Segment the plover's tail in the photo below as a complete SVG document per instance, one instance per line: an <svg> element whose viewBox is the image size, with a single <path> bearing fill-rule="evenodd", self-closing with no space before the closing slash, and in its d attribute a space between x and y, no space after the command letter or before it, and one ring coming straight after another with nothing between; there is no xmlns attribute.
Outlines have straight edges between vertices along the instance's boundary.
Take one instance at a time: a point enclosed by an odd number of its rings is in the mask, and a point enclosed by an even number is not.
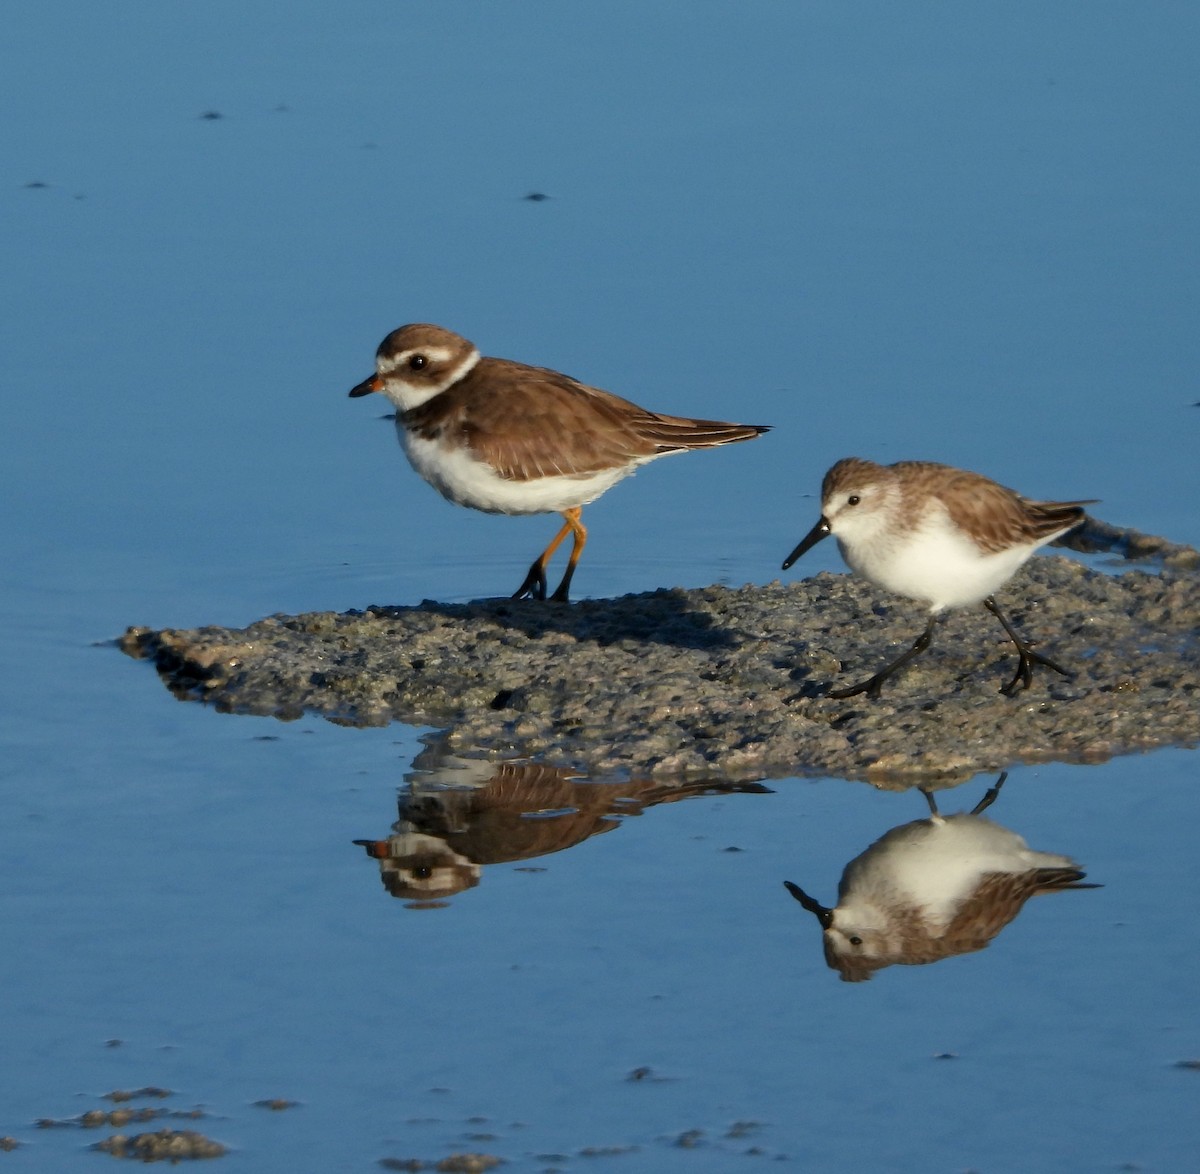
<svg viewBox="0 0 1200 1174"><path fill-rule="evenodd" d="M637 428L639 435L663 453L674 451L714 447L752 439L770 430L770 426L748 425L719 421L668 416L647 413L645 418L638 421Z"/></svg>

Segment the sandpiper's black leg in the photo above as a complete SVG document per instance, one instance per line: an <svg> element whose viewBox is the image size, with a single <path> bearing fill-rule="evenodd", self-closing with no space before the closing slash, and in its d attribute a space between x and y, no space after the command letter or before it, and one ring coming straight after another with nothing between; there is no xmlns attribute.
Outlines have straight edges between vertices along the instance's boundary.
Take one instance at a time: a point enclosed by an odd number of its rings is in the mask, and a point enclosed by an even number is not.
<svg viewBox="0 0 1200 1174"><path fill-rule="evenodd" d="M993 597L989 596L982 601L985 608L995 615L1018 650L1019 660L1017 671L1012 680L999 691L1003 694L1012 697L1022 688L1028 688L1032 682L1033 664L1041 664L1066 677L1075 675L1048 658L1034 651L1029 644L1021 639L999 608Z"/></svg>
<svg viewBox="0 0 1200 1174"><path fill-rule="evenodd" d="M936 613L931 616L926 628L913 644L911 648L895 661L867 680L857 685L841 690L831 690L827 696L837 699L844 699L865 693L872 698L880 697L882 683L919 655L929 648L938 618Z"/></svg>
<svg viewBox="0 0 1200 1174"><path fill-rule="evenodd" d="M970 814L979 815L993 804L996 800L1002 787L1007 779L1007 772L1002 772L994 785L987 790L979 802L972 810Z"/></svg>

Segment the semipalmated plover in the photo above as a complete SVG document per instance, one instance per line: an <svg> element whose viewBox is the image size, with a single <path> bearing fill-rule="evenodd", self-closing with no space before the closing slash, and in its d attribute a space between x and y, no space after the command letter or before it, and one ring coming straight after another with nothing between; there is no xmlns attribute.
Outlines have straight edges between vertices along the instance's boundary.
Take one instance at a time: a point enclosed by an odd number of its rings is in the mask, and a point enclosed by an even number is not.
<svg viewBox="0 0 1200 1174"><path fill-rule="evenodd" d="M922 965L985 947L1020 911L1029 898L1039 893L1101 887L1084 881L1085 873L1067 856L1032 850L1021 836L981 816L997 797L1006 778L1004 773L971 812L941 816L932 793L923 790L931 816L893 828L844 867L835 908L823 906L791 881L783 882L792 896L817 917L822 927L826 962L846 981L868 980L876 970L893 964Z"/></svg>
<svg viewBox="0 0 1200 1174"><path fill-rule="evenodd" d="M441 743L433 742L418 758L408 786L398 797L398 817L387 839L355 839L379 865L382 883L394 897L425 902L441 900L478 884L485 865L534 859L571 848L592 836L618 829L625 819L656 806L702 795L770 792L758 783L723 783L710 780L668 783L653 779L630 779L623 782L591 780L574 769L521 761L499 762L458 756Z"/></svg>
<svg viewBox="0 0 1200 1174"><path fill-rule="evenodd" d="M375 374L349 391L353 398L380 391L395 405L397 433L408 459L419 474L450 501L482 511L506 514L561 513L566 523L534 563L513 597L546 598L546 563L569 533L574 537L566 572L551 598L564 602L587 536L580 509L643 464L669 454L751 439L768 430L764 427L656 414L606 391L588 386L558 372L502 359L483 357L472 343L450 331L431 324L410 324L392 331L378 347Z"/></svg>
<svg viewBox="0 0 1200 1174"><path fill-rule="evenodd" d="M929 647L940 613L980 602L996 616L1020 653L1015 678L1000 691L1010 696L1031 684L1033 663L1041 664L1067 677L1070 673L1023 642L998 607L992 594L1009 580L1037 549L1083 522L1090 500L1063 502L1031 501L982 475L937 463L909 461L885 466L853 457L836 462L822 481L822 517L782 564L785 570L824 537L833 534L848 565L871 582L897 594L929 604L931 614L927 626L908 652L864 682L828 695L845 699L863 692L877 698L883 681Z"/></svg>

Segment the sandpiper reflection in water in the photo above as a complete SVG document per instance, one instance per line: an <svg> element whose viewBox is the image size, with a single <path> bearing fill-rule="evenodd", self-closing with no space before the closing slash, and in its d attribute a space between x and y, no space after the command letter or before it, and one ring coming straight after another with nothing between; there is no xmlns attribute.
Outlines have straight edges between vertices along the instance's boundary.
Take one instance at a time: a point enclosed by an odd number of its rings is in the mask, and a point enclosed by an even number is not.
<svg viewBox="0 0 1200 1174"><path fill-rule="evenodd" d="M618 826L623 816L637 815L649 807L699 795L736 792L769 794L769 789L758 784L724 784L708 782L669 784L647 780L616 783L594 782L570 769L525 762L498 762L452 756L436 747L417 759L433 767L413 772L398 801L398 817L387 838L354 840L379 862L382 884L392 896L427 906L478 885L485 865L534 859L558 852Z"/></svg>
<svg viewBox="0 0 1200 1174"><path fill-rule="evenodd" d="M996 799L1007 777L1004 773L971 812L941 816L932 793L922 788L931 816L895 827L847 865L840 881L836 907L823 906L791 881L784 882L790 893L821 922L826 963L848 982L868 980L875 971L894 964L918 965L985 948L1036 893L1101 887L1083 882L1086 873L1068 856L1031 850L1022 837L981 815Z"/></svg>

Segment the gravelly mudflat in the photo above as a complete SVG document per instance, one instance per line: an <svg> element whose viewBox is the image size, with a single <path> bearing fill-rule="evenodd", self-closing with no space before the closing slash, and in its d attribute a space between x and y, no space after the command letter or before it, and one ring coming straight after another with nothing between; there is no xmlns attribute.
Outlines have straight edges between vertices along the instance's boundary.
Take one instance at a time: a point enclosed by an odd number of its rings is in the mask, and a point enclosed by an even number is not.
<svg viewBox="0 0 1200 1174"><path fill-rule="evenodd" d="M594 773L739 780L800 773L879 778L960 777L1022 761L1099 761L1124 752L1200 741L1200 577L1192 574L1197 552L1163 543L1155 554L1183 570L1107 574L1060 556L1037 556L997 598L1020 631L1077 675L1068 680L1040 667L1030 689L1011 700L997 692L1015 671L1015 653L996 620L981 607L953 613L939 629L932 649L884 687L882 699L830 700L824 691L863 680L911 644L926 622L921 605L889 597L850 575L825 574L786 584L656 592L564 605L496 600L271 617L243 629L129 630L119 643L128 654L152 659L172 691L226 710L292 719L310 711L346 724L377 725L397 720L448 727L451 748L529 757ZM1094 550L1102 531L1087 527L1076 542ZM1119 549L1129 535L1111 530L1106 549Z"/></svg>

